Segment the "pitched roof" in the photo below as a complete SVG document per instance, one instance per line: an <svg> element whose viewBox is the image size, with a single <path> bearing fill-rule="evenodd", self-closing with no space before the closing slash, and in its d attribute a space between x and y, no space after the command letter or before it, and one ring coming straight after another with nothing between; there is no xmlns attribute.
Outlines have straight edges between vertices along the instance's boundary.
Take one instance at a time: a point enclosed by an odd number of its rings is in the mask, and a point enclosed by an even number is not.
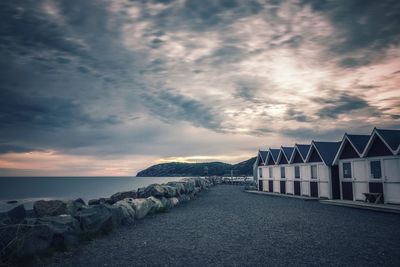
<svg viewBox="0 0 400 267"><path fill-rule="evenodd" d="M303 159L304 160L306 159L308 152L311 146L312 145L304 144L296 144L297 147L299 152Z"/></svg>
<svg viewBox="0 0 400 267"><path fill-rule="evenodd" d="M272 148L269 149L271 156L272 154L272 157L275 163L276 163L279 155L280 149L270 149Z"/></svg>
<svg viewBox="0 0 400 267"><path fill-rule="evenodd" d="M341 142L327 142L313 141L312 143L315 147L319 153L323 161L327 166L331 166L338 150L340 146Z"/></svg>
<svg viewBox="0 0 400 267"><path fill-rule="evenodd" d="M268 152L269 151L261 151L260 149L259 154L260 156L262 161L263 161L264 164L266 161L267 156Z"/></svg>
<svg viewBox="0 0 400 267"><path fill-rule="evenodd" d="M370 135L359 135L347 134L347 136L351 143L360 155L362 154L370 138Z"/></svg>
<svg viewBox="0 0 400 267"><path fill-rule="evenodd" d="M400 130L394 130L380 129L376 129L376 131L384 140L390 147L393 151L397 150L399 148L400 144Z"/></svg>
<svg viewBox="0 0 400 267"><path fill-rule="evenodd" d="M282 150L287 160L288 161L289 161L294 150L294 147L281 147Z"/></svg>

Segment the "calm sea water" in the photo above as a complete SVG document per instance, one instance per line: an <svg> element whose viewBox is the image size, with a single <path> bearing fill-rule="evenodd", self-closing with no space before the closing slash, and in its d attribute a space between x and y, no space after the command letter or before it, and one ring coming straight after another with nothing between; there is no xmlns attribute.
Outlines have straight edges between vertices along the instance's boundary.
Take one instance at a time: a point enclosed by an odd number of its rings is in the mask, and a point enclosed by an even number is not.
<svg viewBox="0 0 400 267"><path fill-rule="evenodd" d="M0 177L0 199L3 203L6 200L18 200L22 199L26 201L37 199L71 199L82 198L86 201L95 198L104 197L108 197L117 192L135 189L149 185L153 183L164 183L170 181L178 181L183 177Z"/></svg>

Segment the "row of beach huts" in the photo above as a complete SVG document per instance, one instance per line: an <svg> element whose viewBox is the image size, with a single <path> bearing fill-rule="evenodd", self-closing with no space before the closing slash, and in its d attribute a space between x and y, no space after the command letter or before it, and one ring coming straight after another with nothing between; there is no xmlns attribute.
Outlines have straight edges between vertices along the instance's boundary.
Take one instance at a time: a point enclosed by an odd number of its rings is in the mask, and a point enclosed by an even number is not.
<svg viewBox="0 0 400 267"><path fill-rule="evenodd" d="M335 199L355 201L365 201L369 195L378 195L383 203L394 204L400 204L400 130L377 129L375 127L370 135L344 134L342 140L337 142L327 142L313 141L309 144L296 144L292 147L281 147L277 149L270 148L266 150L259 150L254 167L254 171L258 186L258 190L277 193L328 199Z"/></svg>

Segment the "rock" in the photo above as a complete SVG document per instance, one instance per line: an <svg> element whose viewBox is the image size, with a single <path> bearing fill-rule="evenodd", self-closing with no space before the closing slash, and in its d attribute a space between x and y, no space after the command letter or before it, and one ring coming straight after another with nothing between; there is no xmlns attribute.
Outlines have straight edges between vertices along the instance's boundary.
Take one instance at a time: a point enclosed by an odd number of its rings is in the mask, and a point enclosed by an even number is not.
<svg viewBox="0 0 400 267"><path fill-rule="evenodd" d="M53 239L54 233L52 229L48 225L34 224L15 224L4 226L0 228L0 241L1 262L5 262L14 258L20 258L28 256L35 255L42 253L46 251L51 247Z"/></svg>
<svg viewBox="0 0 400 267"><path fill-rule="evenodd" d="M95 199L89 200L88 205L96 205L108 203L108 204L112 204L110 199L104 198L98 198L100 199Z"/></svg>
<svg viewBox="0 0 400 267"><path fill-rule="evenodd" d="M153 202L152 209L151 207L150 213L154 213L163 212L167 210L166 206L160 201L161 200L156 198L152 196L148 198L148 199Z"/></svg>
<svg viewBox="0 0 400 267"><path fill-rule="evenodd" d="M180 194L185 194L185 187L183 183L181 182L168 182L167 185L172 187L175 188L177 196L182 195Z"/></svg>
<svg viewBox="0 0 400 267"><path fill-rule="evenodd" d="M199 187L195 187L195 189L193 193L196 195L201 192L202 189Z"/></svg>
<svg viewBox="0 0 400 267"><path fill-rule="evenodd" d="M127 201L132 207L135 211L135 217L136 219L140 219L146 216L152 209L154 205L154 202L151 200L147 198L140 198L136 199L128 199Z"/></svg>
<svg viewBox="0 0 400 267"><path fill-rule="evenodd" d="M47 201L43 200L39 200L34 203L33 208L34 212L37 217L50 216L55 216L63 214L67 214L68 212L66 203L60 200L51 200Z"/></svg>
<svg viewBox="0 0 400 267"><path fill-rule="evenodd" d="M82 199L76 199L78 200L68 201L66 202L67 206L67 213L72 216L75 216L77 212L82 210L83 209L87 207Z"/></svg>
<svg viewBox="0 0 400 267"><path fill-rule="evenodd" d="M107 208L105 204L101 204L97 205L93 205L89 207L78 212L75 217L79 221L81 229L84 233L90 236L107 233L111 231L113 227L113 219L112 212Z"/></svg>
<svg viewBox="0 0 400 267"><path fill-rule="evenodd" d="M96 205L100 204L100 199L92 199L88 201L88 205L91 206L92 205Z"/></svg>
<svg viewBox="0 0 400 267"><path fill-rule="evenodd" d="M111 196L110 199L112 203L110 204L113 204L121 200L128 198L137 198L137 192L135 191L128 191L124 192L119 192Z"/></svg>
<svg viewBox="0 0 400 267"><path fill-rule="evenodd" d="M80 204L84 206L86 205L85 201L81 198L79 198L73 201L77 204Z"/></svg>
<svg viewBox="0 0 400 267"><path fill-rule="evenodd" d="M164 190L164 197L167 197L168 198L177 196L177 189L175 187L168 185L162 185L162 186Z"/></svg>
<svg viewBox="0 0 400 267"><path fill-rule="evenodd" d="M11 200L6 202L8 204L15 204L19 202L16 200Z"/></svg>
<svg viewBox="0 0 400 267"><path fill-rule="evenodd" d="M23 204L21 204L6 212L6 217L9 224L15 224L20 223L26 218L27 214Z"/></svg>
<svg viewBox="0 0 400 267"><path fill-rule="evenodd" d="M183 183L184 183L185 189L186 194L193 192L195 189L195 182L193 178L184 178L186 179L182 179Z"/></svg>
<svg viewBox="0 0 400 267"><path fill-rule="evenodd" d="M178 197L179 202L183 202L181 203L185 202L190 201L190 197L189 196L184 194L185 195L180 195L182 196Z"/></svg>
<svg viewBox="0 0 400 267"><path fill-rule="evenodd" d="M155 197L163 197L165 193L165 192L164 188L161 185L157 184L151 184L144 189L144 191L138 191L138 197L143 198L147 198L152 196Z"/></svg>
<svg viewBox="0 0 400 267"><path fill-rule="evenodd" d="M130 224L134 222L135 215L135 211L132 207L132 206L128 201L124 200L121 200L117 202L112 205L115 206L121 209L122 217L122 221L121 219L122 224Z"/></svg>
<svg viewBox="0 0 400 267"><path fill-rule="evenodd" d="M179 199L175 197L171 198L168 198L168 201L170 204L171 205L174 207L178 205L179 203Z"/></svg>
<svg viewBox="0 0 400 267"><path fill-rule="evenodd" d="M78 245L80 241L80 236L81 232L80 225L77 219L76 219L70 215L60 215L58 216L44 217L37 219L36 224L46 225L52 230L53 234L53 238L51 244L52 247L58 249L63 249L74 246Z"/></svg>

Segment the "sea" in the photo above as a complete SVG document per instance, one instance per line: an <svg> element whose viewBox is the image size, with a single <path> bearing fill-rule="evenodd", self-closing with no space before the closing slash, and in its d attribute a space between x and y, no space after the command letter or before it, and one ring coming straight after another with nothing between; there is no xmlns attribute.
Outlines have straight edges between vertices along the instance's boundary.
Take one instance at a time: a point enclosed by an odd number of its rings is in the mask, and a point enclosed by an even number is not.
<svg viewBox="0 0 400 267"><path fill-rule="evenodd" d="M0 177L0 212L3 212L17 205L23 203L27 209L32 207L34 201L41 199L47 200L52 199L68 200L72 199L81 198L87 202L88 200L103 197L108 197L117 192L132 190L147 186L154 183L165 183L171 181L179 181L184 177L123 177Z"/></svg>

